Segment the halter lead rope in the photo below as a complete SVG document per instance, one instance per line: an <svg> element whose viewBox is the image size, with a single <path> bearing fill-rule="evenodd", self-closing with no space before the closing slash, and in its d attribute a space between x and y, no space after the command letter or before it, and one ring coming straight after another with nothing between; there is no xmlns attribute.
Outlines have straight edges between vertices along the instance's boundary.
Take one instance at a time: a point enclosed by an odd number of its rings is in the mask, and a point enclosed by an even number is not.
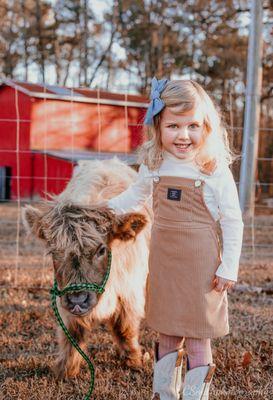
<svg viewBox="0 0 273 400"><path fill-rule="evenodd" d="M60 314L58 309L56 300L57 296L61 297L69 292L75 292L80 291L84 289L89 291L93 291L101 295L105 290L105 286L110 274L112 255L110 250L108 254L107 265L107 270L101 285L97 285L96 283L90 283L72 284L66 287L62 290L58 289L56 278L54 279L54 283L52 289L50 290L51 296L51 305L57 320L69 341L79 353L88 365L90 373L90 383L89 390L83 400L89 400L94 389L95 373L94 367L91 361L68 330L63 321Z"/></svg>

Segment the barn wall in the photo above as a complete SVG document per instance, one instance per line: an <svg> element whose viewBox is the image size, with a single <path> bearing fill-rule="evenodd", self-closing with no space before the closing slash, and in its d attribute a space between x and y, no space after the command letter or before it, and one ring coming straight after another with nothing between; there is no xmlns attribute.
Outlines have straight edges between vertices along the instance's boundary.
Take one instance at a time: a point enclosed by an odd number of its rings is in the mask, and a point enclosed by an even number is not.
<svg viewBox="0 0 273 400"><path fill-rule="evenodd" d="M36 99L32 107L31 120L32 118L31 133L31 149L66 150L70 150L73 148L77 150L112 151L129 152L135 149L142 141L142 129L141 125L146 110L135 107L128 107L127 112L124 106L100 105L99 110L97 104L83 103L75 103L58 100L44 100ZM128 130L126 124L126 112L128 116Z"/></svg>
<svg viewBox="0 0 273 400"><path fill-rule="evenodd" d="M19 120L18 127L19 131L18 156L18 163L16 153L17 143L16 139L17 125L16 104L15 91L12 87L4 86L0 90L0 166L11 167L11 198L15 200L18 196L17 189L17 176L20 175L19 180L19 192L20 197L29 197L31 189L31 155L29 151L29 146L30 140L29 136L30 130L30 121L31 99L24 94L18 91L18 106ZM17 166L19 164L19 171L18 173Z"/></svg>
<svg viewBox="0 0 273 400"><path fill-rule="evenodd" d="M73 171L74 163L69 161L42 154L43 153L33 153L33 189L32 193L34 198L38 198L45 197L45 193L54 194L58 194L63 191L71 177Z"/></svg>

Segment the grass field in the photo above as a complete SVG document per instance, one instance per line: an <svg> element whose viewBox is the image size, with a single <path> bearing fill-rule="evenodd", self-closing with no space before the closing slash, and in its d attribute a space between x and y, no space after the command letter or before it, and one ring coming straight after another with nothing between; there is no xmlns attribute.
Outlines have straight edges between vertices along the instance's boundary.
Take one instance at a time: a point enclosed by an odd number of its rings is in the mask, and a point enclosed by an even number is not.
<svg viewBox="0 0 273 400"><path fill-rule="evenodd" d="M17 216L16 205L8 204L0 206L1 227L0 292L0 341L1 345L0 356L0 399L35 400L47 399L68 400L83 399L89 385L89 373L84 363L79 378L57 382L51 371L56 350L55 321L50 305L50 296L48 288L52 285L52 270L49 260L43 259L42 246L26 236L24 230L20 229L18 268L16 274L16 222ZM211 388L210 400L273 400L273 261L268 254L272 248L262 249L257 246L256 260L243 256L237 288L229 292L229 314L231 331L229 335L212 341L214 361L217 367ZM149 400L151 396L153 354L152 347L156 334L147 328L144 321L140 340L146 352L146 361L142 371L133 371L126 367L118 357L110 335L104 326L95 327L90 334L89 354L95 363L96 375L94 399L118 399ZM257 244L273 245L273 216L257 215L256 220L258 226L255 239ZM250 237L247 227L245 241Z"/></svg>

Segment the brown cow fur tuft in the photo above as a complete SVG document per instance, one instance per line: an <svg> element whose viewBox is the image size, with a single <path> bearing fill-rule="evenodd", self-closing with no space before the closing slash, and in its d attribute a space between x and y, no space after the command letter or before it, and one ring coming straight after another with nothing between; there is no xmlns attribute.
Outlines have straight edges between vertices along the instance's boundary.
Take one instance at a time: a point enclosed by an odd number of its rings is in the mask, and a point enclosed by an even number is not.
<svg viewBox="0 0 273 400"><path fill-rule="evenodd" d="M106 239L114 224L115 220L115 216L109 208L96 206L84 206L71 203L57 203L49 203L48 209L40 220L43 232L43 236L49 245L49 249L68 251L80 256L84 248L95 247L99 245L102 239Z"/></svg>
<svg viewBox="0 0 273 400"><path fill-rule="evenodd" d="M129 214L125 214L124 216L118 218L118 222L113 228L113 237L124 241L129 240L136 237L146 224L147 223L147 219L144 215L133 213Z"/></svg>

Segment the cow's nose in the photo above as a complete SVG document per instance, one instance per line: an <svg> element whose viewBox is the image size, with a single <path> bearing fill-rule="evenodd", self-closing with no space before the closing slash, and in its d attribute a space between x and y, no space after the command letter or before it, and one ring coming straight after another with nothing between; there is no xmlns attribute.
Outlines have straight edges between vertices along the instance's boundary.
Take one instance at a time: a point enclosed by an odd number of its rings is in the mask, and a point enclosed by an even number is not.
<svg viewBox="0 0 273 400"><path fill-rule="evenodd" d="M76 305L83 306L87 306L88 304L90 295L89 292L71 292L73 293L68 293L66 296L68 302L70 306L74 306Z"/></svg>

